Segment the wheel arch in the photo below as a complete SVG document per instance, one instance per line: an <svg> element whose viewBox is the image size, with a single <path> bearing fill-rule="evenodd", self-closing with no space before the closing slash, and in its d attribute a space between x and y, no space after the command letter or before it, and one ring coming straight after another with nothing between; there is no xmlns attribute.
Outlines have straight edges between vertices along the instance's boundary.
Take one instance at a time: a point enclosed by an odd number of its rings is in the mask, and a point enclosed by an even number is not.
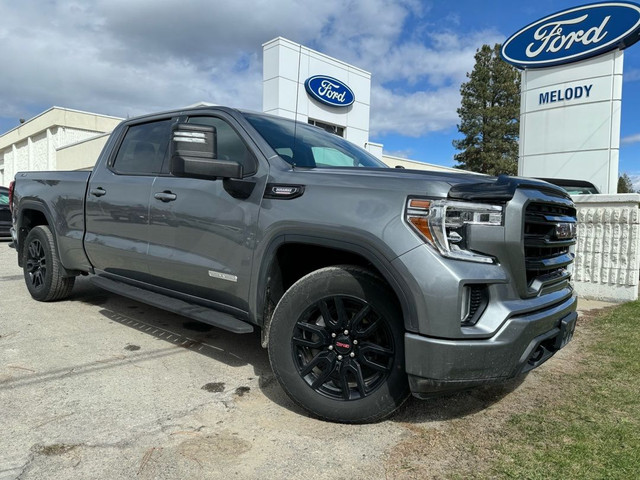
<svg viewBox="0 0 640 480"><path fill-rule="evenodd" d="M23 253L25 246L25 240L30 230L37 226L44 225L49 227L53 235L56 245L58 249L56 233L54 228L52 228L53 222L53 216L44 203L34 200L21 200L16 217L16 227L18 239L17 249L19 266L22 267L23 257Z"/></svg>
<svg viewBox="0 0 640 480"><path fill-rule="evenodd" d="M58 256L61 260L59 244L53 215L45 203L30 199L21 200L18 210L16 223L18 240L17 248L18 260L18 265L23 268L23 254L25 246L25 240L30 230L37 226L47 226L53 235L54 243ZM68 276L75 276L78 272L67 270L62 264L60 265L63 275Z"/></svg>
<svg viewBox="0 0 640 480"><path fill-rule="evenodd" d="M288 287L306 274L324 267L343 264L351 264L366 267L381 277L389 287L401 308L405 330L416 331L417 327L416 307L405 292L410 291L405 281L394 268L389 260L375 247L368 243L355 243L329 238L293 234L279 236L271 240L264 252L258 269L256 287L251 289L254 295L253 304L257 324L263 327L263 331L267 331L273 309ZM282 261L287 254L294 254L286 261ZM293 271L287 262L294 264Z"/></svg>

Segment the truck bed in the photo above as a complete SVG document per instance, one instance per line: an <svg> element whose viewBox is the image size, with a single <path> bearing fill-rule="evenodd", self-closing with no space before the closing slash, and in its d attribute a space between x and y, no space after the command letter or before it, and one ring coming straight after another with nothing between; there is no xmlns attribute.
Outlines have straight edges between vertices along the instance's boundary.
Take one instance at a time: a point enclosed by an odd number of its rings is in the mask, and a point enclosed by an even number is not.
<svg viewBox="0 0 640 480"><path fill-rule="evenodd" d="M16 199L23 202L24 208L33 210L33 215L44 215L47 219L49 225L56 226L52 231L55 235L61 262L66 269L87 271L90 266L82 245L84 230L84 202L90 171L60 171L38 172L21 172L16 175L16 184L15 191Z"/></svg>

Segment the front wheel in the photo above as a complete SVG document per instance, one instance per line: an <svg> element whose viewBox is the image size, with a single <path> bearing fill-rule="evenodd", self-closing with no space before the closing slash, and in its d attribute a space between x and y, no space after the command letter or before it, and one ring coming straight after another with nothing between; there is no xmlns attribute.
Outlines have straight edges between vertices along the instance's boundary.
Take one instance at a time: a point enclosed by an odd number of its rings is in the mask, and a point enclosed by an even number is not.
<svg viewBox="0 0 640 480"><path fill-rule="evenodd" d="M27 234L23 254L23 269L26 285L32 297L37 300L45 302L64 299L69 295L75 282L75 277L66 277L61 275L62 268L51 231L48 226L36 226Z"/></svg>
<svg viewBox="0 0 640 480"><path fill-rule="evenodd" d="M326 420L347 423L361 423L377 421L389 415L402 404L409 394L407 378L404 368L404 331L402 315L395 299L383 281L367 270L352 266L326 267L308 274L287 290L275 309L270 327L268 348L270 361L276 377L290 398L313 415Z"/></svg>

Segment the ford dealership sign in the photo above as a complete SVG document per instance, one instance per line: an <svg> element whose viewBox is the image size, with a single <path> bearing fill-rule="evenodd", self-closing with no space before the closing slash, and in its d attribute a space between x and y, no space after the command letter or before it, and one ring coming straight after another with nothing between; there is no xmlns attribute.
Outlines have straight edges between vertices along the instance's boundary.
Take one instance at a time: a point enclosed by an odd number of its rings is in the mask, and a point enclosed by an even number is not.
<svg viewBox="0 0 640 480"><path fill-rule="evenodd" d="M520 68L535 68L553 66L578 61L619 48L626 48L638 40L640 33L640 5L627 2L602 2L568 9L541 19L525 27L510 37L504 44L501 52L504 60Z"/></svg>
<svg viewBox="0 0 640 480"><path fill-rule="evenodd" d="M345 107L351 105L355 100L355 96L352 90L344 83L339 80L328 76L317 75L309 78L305 81L305 88L309 95L320 102L335 107Z"/></svg>

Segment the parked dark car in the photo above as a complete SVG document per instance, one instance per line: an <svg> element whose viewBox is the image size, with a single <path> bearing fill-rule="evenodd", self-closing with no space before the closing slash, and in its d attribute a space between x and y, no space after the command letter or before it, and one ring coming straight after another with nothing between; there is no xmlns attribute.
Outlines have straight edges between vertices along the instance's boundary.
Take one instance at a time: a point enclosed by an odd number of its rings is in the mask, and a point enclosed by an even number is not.
<svg viewBox="0 0 640 480"><path fill-rule="evenodd" d="M0 238L10 237L10 230L12 223L11 213L9 206L9 189L5 187L0 187Z"/></svg>

